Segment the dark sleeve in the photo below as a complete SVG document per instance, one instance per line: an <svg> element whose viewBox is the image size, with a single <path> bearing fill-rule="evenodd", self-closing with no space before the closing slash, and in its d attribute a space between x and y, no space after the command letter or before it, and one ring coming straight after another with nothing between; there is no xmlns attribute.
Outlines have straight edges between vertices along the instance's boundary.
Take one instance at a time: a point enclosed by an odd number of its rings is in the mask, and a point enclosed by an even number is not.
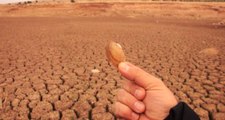
<svg viewBox="0 0 225 120"><path fill-rule="evenodd" d="M170 112L168 116L165 120L200 120L200 119L196 113L185 103L183 102L178 103L175 107L174 106L171 110L170 108Z"/></svg>

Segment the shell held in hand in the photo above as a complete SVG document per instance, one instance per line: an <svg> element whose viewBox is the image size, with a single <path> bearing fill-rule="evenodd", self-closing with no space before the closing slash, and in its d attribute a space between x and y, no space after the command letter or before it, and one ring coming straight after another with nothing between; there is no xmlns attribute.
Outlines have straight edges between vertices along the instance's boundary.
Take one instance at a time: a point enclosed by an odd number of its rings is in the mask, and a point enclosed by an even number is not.
<svg viewBox="0 0 225 120"><path fill-rule="evenodd" d="M125 55L122 48L120 44L116 43L117 42L110 41L108 45L106 47L106 54L108 59L114 66L118 67L118 66L120 62L124 62L126 57L125 56Z"/></svg>

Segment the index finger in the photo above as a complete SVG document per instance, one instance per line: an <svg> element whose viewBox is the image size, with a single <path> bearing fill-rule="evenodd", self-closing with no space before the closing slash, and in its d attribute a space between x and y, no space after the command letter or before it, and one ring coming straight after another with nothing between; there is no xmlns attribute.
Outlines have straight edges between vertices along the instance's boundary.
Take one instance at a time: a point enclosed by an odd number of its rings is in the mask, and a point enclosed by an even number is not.
<svg viewBox="0 0 225 120"><path fill-rule="evenodd" d="M119 65L119 71L122 75L123 76L127 79L133 81L138 85L146 89L158 89L158 86L161 86L163 82L159 79L154 76L153 76L136 66L128 62L121 62Z"/></svg>

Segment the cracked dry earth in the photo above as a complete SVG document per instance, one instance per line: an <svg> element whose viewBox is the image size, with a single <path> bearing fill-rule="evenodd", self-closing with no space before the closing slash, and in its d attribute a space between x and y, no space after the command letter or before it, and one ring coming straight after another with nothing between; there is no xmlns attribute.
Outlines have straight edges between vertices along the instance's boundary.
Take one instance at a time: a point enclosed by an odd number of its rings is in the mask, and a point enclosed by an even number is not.
<svg viewBox="0 0 225 120"><path fill-rule="evenodd" d="M121 82L123 79L113 66L107 62L105 54L105 46L108 40L113 40L119 42L123 47L129 61L139 66L148 72L162 79L165 83L174 93L178 100L186 102L204 120L214 119L221 120L225 118L225 51L225 31L224 27L215 27L208 21L202 21L171 19L161 19L144 17L135 19L120 17L74 17L70 18L50 17L25 17L5 18L1 17L0 22L0 119L8 120L19 119L25 120L28 119L79 119L108 120L117 119L113 114L112 109L117 89L121 87ZM97 73L90 72L94 69L98 69L101 72Z"/></svg>

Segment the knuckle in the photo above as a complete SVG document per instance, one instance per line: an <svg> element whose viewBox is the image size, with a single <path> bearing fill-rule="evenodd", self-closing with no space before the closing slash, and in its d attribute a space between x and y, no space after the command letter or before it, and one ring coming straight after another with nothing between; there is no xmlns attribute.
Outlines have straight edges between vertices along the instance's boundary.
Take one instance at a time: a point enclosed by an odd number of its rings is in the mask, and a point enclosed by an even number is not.
<svg viewBox="0 0 225 120"><path fill-rule="evenodd" d="M120 95L122 96L118 96L118 101L120 101L122 103L128 103L126 95Z"/></svg>
<svg viewBox="0 0 225 120"><path fill-rule="evenodd" d="M125 95L124 90L125 89L119 89L117 93L117 99L118 101L122 101L124 98L124 93Z"/></svg>
<svg viewBox="0 0 225 120"><path fill-rule="evenodd" d="M116 102L115 105L116 109L115 107L115 112L114 112L116 116L126 118L129 116L130 116L131 112L131 110L129 110L129 108L125 106L122 106L122 104L118 102Z"/></svg>
<svg viewBox="0 0 225 120"><path fill-rule="evenodd" d="M124 93L124 89L119 89L117 93L117 96L122 96Z"/></svg>
<svg viewBox="0 0 225 120"><path fill-rule="evenodd" d="M132 84L129 82L124 82L123 87L126 91L131 92L131 90Z"/></svg>
<svg viewBox="0 0 225 120"><path fill-rule="evenodd" d="M126 116L126 117L130 116L131 112L129 109L125 109L121 111L122 116Z"/></svg>
<svg viewBox="0 0 225 120"><path fill-rule="evenodd" d="M118 116L120 112L120 107L119 102L116 102L114 106L115 106L114 112L116 116L117 115Z"/></svg>

